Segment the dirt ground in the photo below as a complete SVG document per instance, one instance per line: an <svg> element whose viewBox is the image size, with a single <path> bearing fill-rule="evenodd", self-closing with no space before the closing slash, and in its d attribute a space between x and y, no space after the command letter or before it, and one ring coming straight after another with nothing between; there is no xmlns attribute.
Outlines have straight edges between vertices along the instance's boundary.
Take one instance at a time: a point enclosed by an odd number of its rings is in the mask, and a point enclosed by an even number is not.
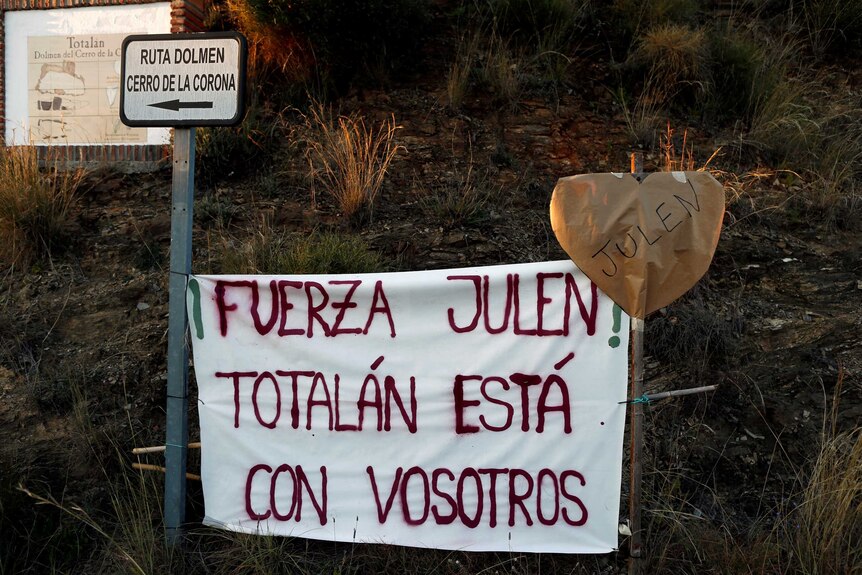
<svg viewBox="0 0 862 575"><path fill-rule="evenodd" d="M721 237L710 271L688 295L647 318L645 389L651 392L717 383L716 392L646 405L648 470L679 470L689 509L743 532L787 496L786 489L815 454L824 429L859 427L862 405L862 233L825 224L805 198L798 184L725 147L712 165L717 168L745 165L762 173L738 196L728 173L717 177L728 185L728 203ZM167 276L170 235L170 173L168 167L151 174L124 174L107 168L89 178L70 223L70 249L25 271L5 272L0 289L0 443L6 488L21 481L87 507L105 498L104 476L121 464L114 450L163 443L166 375ZM514 111L499 107L486 94L472 94L458 113L444 107L446 61L435 59L418 68L417 75L385 90L354 92L342 102L343 109L361 111L370 122L393 115L400 127L397 140L405 147L392 167L370 221L354 229L344 224L329 200L318 193L315 206L294 162L267 172L254 170L199 187L198 194L231 206L230 230L239 237L267 213L276 228L306 232L330 227L359 235L400 271L565 259L549 225L548 206L556 178L581 173L627 170L630 145L621 111L609 93L608 63L595 59L573 62L583 80L564 93L527 95ZM427 209L422 197L464 179L470 161L495 192L478 222L449 222ZM199 217L195 232L194 271L212 270L214 226ZM696 158L703 161L725 142L705 129L690 128ZM661 169L662 159L656 150L646 150L646 171ZM647 506L661 472L645 476ZM853 71L843 74L858 89Z"/></svg>

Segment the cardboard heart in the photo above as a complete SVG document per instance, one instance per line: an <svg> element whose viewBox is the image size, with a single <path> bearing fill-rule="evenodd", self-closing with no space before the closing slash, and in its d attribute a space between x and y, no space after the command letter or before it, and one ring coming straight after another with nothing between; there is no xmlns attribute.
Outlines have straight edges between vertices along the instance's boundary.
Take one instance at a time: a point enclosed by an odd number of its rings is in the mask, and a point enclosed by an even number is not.
<svg viewBox="0 0 862 575"><path fill-rule="evenodd" d="M722 185L706 172L666 172L647 175L640 180L633 174L585 174L560 179L554 190L550 206L551 224L558 241L577 266L629 315L640 318L669 304L694 286L708 269L718 241L724 212L724 194Z"/></svg>

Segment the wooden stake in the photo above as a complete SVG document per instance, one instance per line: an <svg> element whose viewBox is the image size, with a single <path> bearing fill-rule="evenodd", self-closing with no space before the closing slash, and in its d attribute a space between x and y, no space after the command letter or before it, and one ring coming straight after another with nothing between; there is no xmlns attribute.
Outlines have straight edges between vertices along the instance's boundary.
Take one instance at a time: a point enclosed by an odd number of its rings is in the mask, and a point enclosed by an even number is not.
<svg viewBox="0 0 862 575"><path fill-rule="evenodd" d="M137 455L151 453L157 453L166 451L166 446L153 446L151 447L147 447L133 448L132 454ZM190 442L187 447L189 449L200 449L201 445L200 442Z"/></svg>
<svg viewBox="0 0 862 575"><path fill-rule="evenodd" d="M716 390L718 386L716 385L708 385L710 386L705 386L687 389L673 390L651 394L646 394L645 397L648 401L657 400L666 398L682 396L707 392Z"/></svg>
<svg viewBox="0 0 862 575"><path fill-rule="evenodd" d="M640 570L640 563L639 559L642 555L641 520L642 441L643 429L643 409L641 404L633 402L630 406L630 479L629 518L631 534L629 548L630 556L628 564L628 575L636 575ZM632 363L631 370L630 401L643 396L643 340L645 323L644 319L632 317L630 324L631 353ZM640 175L643 171L643 158L641 152L633 152L631 156L631 173Z"/></svg>
<svg viewBox="0 0 862 575"><path fill-rule="evenodd" d="M166 468L161 466L150 464L136 463L132 463L132 468L139 470L145 470L158 471L162 473L166 473ZM198 475L187 472L185 475L186 479L191 480L200 481L201 477Z"/></svg>

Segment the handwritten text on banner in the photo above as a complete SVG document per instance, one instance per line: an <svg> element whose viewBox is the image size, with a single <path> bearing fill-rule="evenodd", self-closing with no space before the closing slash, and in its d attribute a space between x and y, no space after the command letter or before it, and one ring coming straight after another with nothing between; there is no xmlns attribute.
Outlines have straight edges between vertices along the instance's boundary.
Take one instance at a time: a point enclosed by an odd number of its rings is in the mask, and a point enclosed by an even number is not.
<svg viewBox="0 0 862 575"><path fill-rule="evenodd" d="M188 305L199 401L206 522L232 530L333 540L469 550L600 553L616 548L625 404L627 373L627 333L611 303L570 261L388 274L313 276L195 276L189 280Z"/></svg>

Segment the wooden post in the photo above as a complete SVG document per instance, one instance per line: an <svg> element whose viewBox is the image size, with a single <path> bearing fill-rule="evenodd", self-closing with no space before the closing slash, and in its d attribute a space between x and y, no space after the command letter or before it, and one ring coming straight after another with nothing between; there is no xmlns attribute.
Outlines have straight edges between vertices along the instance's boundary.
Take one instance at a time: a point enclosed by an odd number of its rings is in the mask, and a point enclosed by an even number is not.
<svg viewBox="0 0 862 575"><path fill-rule="evenodd" d="M632 575L639 573L640 559L642 552L641 527L641 504L643 409L642 404L632 402L629 407L630 411L630 479L629 520L631 535L629 547L630 554L628 573ZM632 317L630 322L631 358L631 369L630 401L643 396L643 343L645 322L643 318ZM643 173L643 160L641 152L633 152L631 156L631 173L639 175Z"/></svg>

